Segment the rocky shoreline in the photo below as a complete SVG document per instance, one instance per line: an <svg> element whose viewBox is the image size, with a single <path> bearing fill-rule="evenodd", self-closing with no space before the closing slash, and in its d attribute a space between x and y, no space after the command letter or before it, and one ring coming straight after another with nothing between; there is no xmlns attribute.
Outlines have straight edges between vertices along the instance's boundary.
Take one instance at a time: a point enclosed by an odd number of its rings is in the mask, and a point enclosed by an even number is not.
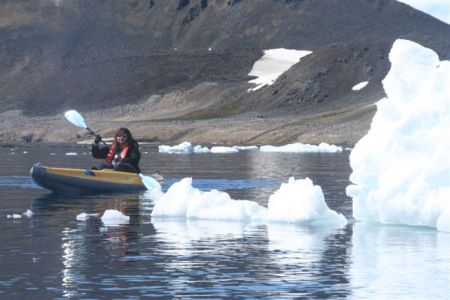
<svg viewBox="0 0 450 300"><path fill-rule="evenodd" d="M266 144L279 145L297 142L313 144L324 142L331 144L352 146L369 130L372 117L375 111L374 104L350 110L304 116L289 115L268 116L252 113L239 114L228 117L196 120L174 119L143 118L146 112L141 110L140 120L134 115L129 114L130 107L86 113L82 113L90 127L106 138L111 137L118 127L128 127L137 140L172 145L186 141L200 144L223 145L261 145ZM3 129L0 135L0 143L4 144L31 143L72 143L89 142L92 138L85 130L75 127L64 119L62 114L51 116L24 116L20 110L4 112L0 114Z"/></svg>

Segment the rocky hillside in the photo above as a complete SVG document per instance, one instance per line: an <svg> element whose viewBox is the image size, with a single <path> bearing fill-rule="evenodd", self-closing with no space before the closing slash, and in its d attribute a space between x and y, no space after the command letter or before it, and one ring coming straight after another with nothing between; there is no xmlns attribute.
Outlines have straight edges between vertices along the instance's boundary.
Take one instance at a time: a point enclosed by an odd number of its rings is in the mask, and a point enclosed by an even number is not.
<svg viewBox="0 0 450 300"><path fill-rule="evenodd" d="M74 130L59 118L65 110L74 108L85 114L96 128L105 135L120 125L127 125L141 138L156 138L167 143L187 140L208 143L250 143L317 142L354 143L367 131L374 111L372 104L384 96L381 81L389 70L388 51L397 38L413 40L436 51L442 59L450 59L450 26L404 4L389 0L132 0L126 1L104 0L12 0L0 2L0 117L6 129L0 135L0 141L61 141L74 140ZM263 54L263 50L275 48L309 50L313 52L282 75L274 84L253 92L247 92L251 87L249 73L253 65ZM368 86L360 91L352 91L351 87L362 81L369 81Z"/></svg>

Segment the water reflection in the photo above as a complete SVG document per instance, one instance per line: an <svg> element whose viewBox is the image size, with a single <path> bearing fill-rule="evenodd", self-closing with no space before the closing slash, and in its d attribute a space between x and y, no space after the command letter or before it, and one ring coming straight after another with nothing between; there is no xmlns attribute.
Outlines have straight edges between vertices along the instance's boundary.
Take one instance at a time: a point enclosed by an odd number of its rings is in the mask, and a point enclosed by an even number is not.
<svg viewBox="0 0 450 300"><path fill-rule="evenodd" d="M63 252L62 259L63 266L62 273L62 280L63 296L70 298L80 297L85 294L78 292L78 287L79 283L86 282L86 277L84 273L80 271L86 268L88 263L84 235L79 234L79 230L72 230L66 227L62 232L62 248Z"/></svg>
<svg viewBox="0 0 450 300"><path fill-rule="evenodd" d="M450 234L426 228L401 226L385 226L363 223L355 223L352 241L353 245L351 259L351 284L355 298L364 298L370 295L375 295L379 298L404 299L406 294L408 299L447 299L450 294Z"/></svg>
<svg viewBox="0 0 450 300"><path fill-rule="evenodd" d="M35 246L43 251L49 247L53 249L59 244L60 254L56 255L54 261L60 267L61 284L58 288L53 279L48 283L48 289L58 293L68 298L76 298L83 297L93 289L92 285L100 279L94 277L98 272L108 274L117 272L116 262L122 257L140 255L138 246L140 237L137 229L141 223L141 214L139 202L139 195L102 195L70 197L49 193L33 198L31 202L31 209L35 214L30 221L33 228L34 234L38 234L38 229L47 228L42 243L35 236L32 240ZM100 217L107 208L117 210L130 217L130 221L128 225L105 226L99 217L95 218L90 218L83 222L76 221L76 216L81 213L97 213ZM48 265L48 259L37 262ZM53 237L49 237L49 229L52 229ZM147 225L146 230L150 231Z"/></svg>
<svg viewBox="0 0 450 300"><path fill-rule="evenodd" d="M243 296L255 296L264 294L281 295L288 292L290 296L331 296L342 297L349 294L348 280L348 255L342 247L336 246L336 240L341 241L346 234L345 229L337 230L328 228L294 226L268 223L264 225L200 220L171 220L156 218L153 221L160 244L161 254L174 257L165 267L167 274L177 274L183 278L175 288L198 293L209 293L202 284L202 290L197 290L198 278L191 275L199 273L195 270L208 270L201 279L203 284L207 280L211 285L214 281L222 285L230 286L228 293ZM244 282L247 290L240 290L239 286Z"/></svg>
<svg viewBox="0 0 450 300"><path fill-rule="evenodd" d="M49 214L62 217L62 214L66 217L71 216L76 217L76 215L82 212L91 213L102 213L108 209L115 209L127 215L133 216L133 218L139 218L140 214L139 207L139 198L141 194L120 194L116 195L112 194L102 195L63 195L52 193L47 193L34 198L31 201L31 205L32 211L38 214Z"/></svg>

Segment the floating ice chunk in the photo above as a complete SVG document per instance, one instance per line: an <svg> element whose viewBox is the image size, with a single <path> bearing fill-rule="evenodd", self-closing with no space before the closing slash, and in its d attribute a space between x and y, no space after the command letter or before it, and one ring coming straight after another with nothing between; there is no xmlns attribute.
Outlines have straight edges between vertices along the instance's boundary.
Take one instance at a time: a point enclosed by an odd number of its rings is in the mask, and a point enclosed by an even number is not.
<svg viewBox="0 0 450 300"><path fill-rule="evenodd" d="M102 221L104 225L109 226L119 225L124 224L128 224L130 220L130 217L125 215L119 211L112 209L110 209L105 211L101 218Z"/></svg>
<svg viewBox="0 0 450 300"><path fill-rule="evenodd" d="M207 192L203 192L197 189L192 186L192 178L185 178L180 181L172 185L166 193L156 202L152 212L152 217L166 217L191 218L217 220L224 220L247 221L259 218L265 214L265 208L254 202L244 200L240 201L231 199L227 193L214 190Z"/></svg>
<svg viewBox="0 0 450 300"><path fill-rule="evenodd" d="M233 148L239 151L249 151L258 150L258 146L233 146Z"/></svg>
<svg viewBox="0 0 450 300"><path fill-rule="evenodd" d="M87 213L81 213L77 215L76 218L77 221L85 221L90 218L93 217L97 217L100 215L96 213L89 214Z"/></svg>
<svg viewBox="0 0 450 300"><path fill-rule="evenodd" d="M26 211L21 214L25 216L29 218L30 218L35 214L29 209L26 210Z"/></svg>
<svg viewBox="0 0 450 300"><path fill-rule="evenodd" d="M211 152L209 148L205 147L200 146L202 145L197 145L193 148L193 152L196 153L209 153Z"/></svg>
<svg viewBox="0 0 450 300"><path fill-rule="evenodd" d="M255 62L251 71L248 75L258 77L248 82L258 85L257 86L247 91L255 91L261 88L266 85L272 85L280 75L286 71L292 66L300 61L301 58L307 55L313 53L310 51L299 50L279 48L275 49L264 50L264 54L262 58Z"/></svg>
<svg viewBox="0 0 450 300"><path fill-rule="evenodd" d="M352 87L352 90L360 90L367 86L368 82L369 81L363 81L365 82L361 82L356 85Z"/></svg>
<svg viewBox="0 0 450 300"><path fill-rule="evenodd" d="M75 152L69 152L64 154L67 156L76 156L79 154Z"/></svg>
<svg viewBox="0 0 450 300"><path fill-rule="evenodd" d="M404 40L396 40L389 55L392 66L383 83L387 97L377 103L377 111L372 121L370 131L355 146L350 156L350 162L353 172L349 179L355 184L347 187L347 194L353 198L353 214L356 220L376 222L387 224L399 224L434 227L442 231L450 231L450 144L449 133L450 107L449 103L450 87L450 61L439 61L436 53L413 42Z"/></svg>
<svg viewBox="0 0 450 300"><path fill-rule="evenodd" d="M184 142L175 146L171 146L163 145L159 146L159 152L166 153L231 153L238 152L242 150L248 151L251 150L256 150L259 148L256 146L235 146L231 147L219 146L215 146L210 149L208 147L204 147L200 145L192 146L191 142Z"/></svg>
<svg viewBox="0 0 450 300"><path fill-rule="evenodd" d="M184 142L180 144L175 146L161 145L159 147L159 152L166 153L192 153L193 151L193 147L191 143L189 142Z"/></svg>
<svg viewBox="0 0 450 300"><path fill-rule="evenodd" d="M10 218L14 219L18 219L22 218L22 215L18 214L14 214L16 213L12 214L8 214L7 216L8 220Z"/></svg>
<svg viewBox="0 0 450 300"><path fill-rule="evenodd" d="M230 198L229 194L215 190L204 192L192 187L192 178L185 178L170 187L168 191L157 200L152 211L152 218L173 218L230 221L247 222L263 222L292 223L304 225L324 225L341 226L347 223L345 217L329 209L325 202L321 188L313 185L311 179L299 180L290 179L288 183L282 185L269 199L269 207L265 208L255 202L246 200L234 200Z"/></svg>
<svg viewBox="0 0 450 300"><path fill-rule="evenodd" d="M197 145L193 147L191 143L189 142L184 142L178 145L172 146L163 145L159 146L159 152L166 153L209 153L210 149L206 147L202 147L201 145Z"/></svg>
<svg viewBox="0 0 450 300"><path fill-rule="evenodd" d="M232 147L219 146L215 146L211 148L211 153L235 153L240 151Z"/></svg>
<svg viewBox="0 0 450 300"><path fill-rule="evenodd" d="M297 180L291 177L287 183L283 183L279 189L275 193L270 196L268 206L269 220L273 222L299 223L313 225L317 225L329 223L333 223L339 225L344 225L348 222L343 215L329 209L324 199L324 195L320 186L314 185L309 178Z"/></svg>
<svg viewBox="0 0 450 300"><path fill-rule="evenodd" d="M322 143L317 146L308 144L296 143L292 143L294 144L290 144L282 146L273 146L269 145L261 146L260 149L261 152L292 152L296 153L307 152L320 152L327 153L325 152L331 153L340 152L342 151L342 147L325 143Z"/></svg>

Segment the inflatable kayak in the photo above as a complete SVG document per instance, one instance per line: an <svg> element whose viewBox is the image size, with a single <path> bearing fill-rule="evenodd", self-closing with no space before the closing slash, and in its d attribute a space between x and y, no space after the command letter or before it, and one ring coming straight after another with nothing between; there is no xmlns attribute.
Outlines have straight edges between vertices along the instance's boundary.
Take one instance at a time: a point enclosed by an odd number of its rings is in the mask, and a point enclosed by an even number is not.
<svg viewBox="0 0 450 300"><path fill-rule="evenodd" d="M111 170L98 170L80 169L66 168L48 167L40 164L36 164L30 169L30 174L34 182L44 188L59 193L122 193L137 192L147 190L138 174L126 172L122 172ZM158 175L151 177L161 183L164 179ZM158 176L160 178L154 178Z"/></svg>

